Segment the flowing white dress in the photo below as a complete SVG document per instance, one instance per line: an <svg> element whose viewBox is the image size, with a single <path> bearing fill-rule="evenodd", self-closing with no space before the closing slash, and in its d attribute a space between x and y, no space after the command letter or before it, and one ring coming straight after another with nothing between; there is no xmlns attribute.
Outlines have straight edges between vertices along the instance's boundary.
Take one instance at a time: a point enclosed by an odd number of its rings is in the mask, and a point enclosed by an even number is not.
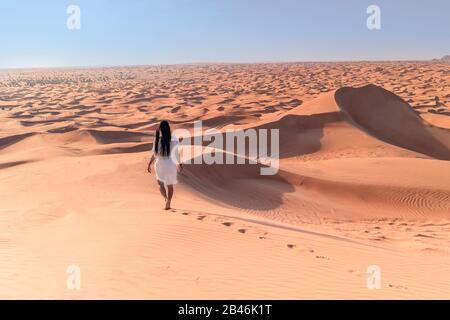
<svg viewBox="0 0 450 320"><path fill-rule="evenodd" d="M171 140L170 151L171 155L167 156L163 156L156 152L155 151L155 142L153 148L153 153L155 157L155 163L154 167L156 175L156 179L161 182L162 182L166 185L172 185L177 184L177 165L176 160L177 162L179 158L178 153L178 140ZM158 150L162 146L160 141Z"/></svg>

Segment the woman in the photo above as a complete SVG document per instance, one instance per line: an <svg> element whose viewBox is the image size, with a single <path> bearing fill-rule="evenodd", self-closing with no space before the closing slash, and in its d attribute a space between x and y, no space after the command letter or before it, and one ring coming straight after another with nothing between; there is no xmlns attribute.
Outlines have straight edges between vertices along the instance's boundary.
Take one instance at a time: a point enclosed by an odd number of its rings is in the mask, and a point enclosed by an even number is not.
<svg viewBox="0 0 450 320"><path fill-rule="evenodd" d="M165 210L169 210L171 207L171 202L173 195L173 185L177 183L177 162L181 171L182 166L179 161L178 146L178 142L176 139L172 140L171 130L168 121L162 121L157 129L152 151L153 153L148 168L148 172L150 173L152 164L156 159L155 168L156 178L160 187L160 191L165 200Z"/></svg>

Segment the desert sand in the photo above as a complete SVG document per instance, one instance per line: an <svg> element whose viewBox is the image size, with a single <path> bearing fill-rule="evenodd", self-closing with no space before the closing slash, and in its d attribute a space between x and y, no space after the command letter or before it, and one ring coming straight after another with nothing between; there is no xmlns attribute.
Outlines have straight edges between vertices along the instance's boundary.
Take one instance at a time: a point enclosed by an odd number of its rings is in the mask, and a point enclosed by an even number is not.
<svg viewBox="0 0 450 320"><path fill-rule="evenodd" d="M7 299L321 299L375 299L450 298L450 67L446 62L350 62L340 63L233 64L129 67L86 69L0 70L0 298ZM155 129L161 119L170 120L173 127L190 129L194 120L202 120L206 128L280 128L280 170L276 176L261 176L256 165L186 165L175 190L172 210L166 212L153 175L146 172ZM81 272L81 289L67 289L67 267L77 265ZM367 267L377 265L381 271L381 289L369 289Z"/></svg>

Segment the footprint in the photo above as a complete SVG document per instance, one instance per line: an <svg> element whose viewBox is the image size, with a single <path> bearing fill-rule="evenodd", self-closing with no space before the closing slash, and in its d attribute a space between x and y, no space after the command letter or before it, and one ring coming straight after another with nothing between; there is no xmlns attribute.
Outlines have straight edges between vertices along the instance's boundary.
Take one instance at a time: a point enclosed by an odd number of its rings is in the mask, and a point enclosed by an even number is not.
<svg viewBox="0 0 450 320"><path fill-rule="evenodd" d="M403 286L399 285L397 285L389 284L389 287L399 289L408 290L408 287Z"/></svg>
<svg viewBox="0 0 450 320"><path fill-rule="evenodd" d="M419 234L421 233L414 235L414 237L420 237L429 238L433 238L435 237L424 234Z"/></svg>
<svg viewBox="0 0 450 320"><path fill-rule="evenodd" d="M233 223L231 222L225 222L221 224L224 224L222 225L229 227L233 225Z"/></svg>
<svg viewBox="0 0 450 320"><path fill-rule="evenodd" d="M287 244L287 247L291 249L295 248L297 246L293 244Z"/></svg>
<svg viewBox="0 0 450 320"><path fill-rule="evenodd" d="M186 216L190 214L189 213L185 212L184 212L181 214Z"/></svg>
<svg viewBox="0 0 450 320"><path fill-rule="evenodd" d="M245 229L239 229L238 231L243 234L245 234L247 230Z"/></svg>
<svg viewBox="0 0 450 320"><path fill-rule="evenodd" d="M205 216L200 216L196 219L200 221L201 221L207 217Z"/></svg>

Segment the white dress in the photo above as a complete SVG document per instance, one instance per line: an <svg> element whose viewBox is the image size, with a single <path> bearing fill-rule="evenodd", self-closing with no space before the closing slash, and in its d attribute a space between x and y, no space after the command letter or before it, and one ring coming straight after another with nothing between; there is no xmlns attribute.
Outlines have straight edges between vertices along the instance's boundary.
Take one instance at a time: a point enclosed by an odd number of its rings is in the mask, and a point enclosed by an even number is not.
<svg viewBox="0 0 450 320"><path fill-rule="evenodd" d="M156 175L156 179L162 182L166 185L172 185L177 184L177 166L176 162L178 158L178 141L172 139L170 147L170 151L172 156L163 156L156 152L155 151L155 142L153 148L153 153L156 159L154 167ZM159 142L159 149L161 145Z"/></svg>

